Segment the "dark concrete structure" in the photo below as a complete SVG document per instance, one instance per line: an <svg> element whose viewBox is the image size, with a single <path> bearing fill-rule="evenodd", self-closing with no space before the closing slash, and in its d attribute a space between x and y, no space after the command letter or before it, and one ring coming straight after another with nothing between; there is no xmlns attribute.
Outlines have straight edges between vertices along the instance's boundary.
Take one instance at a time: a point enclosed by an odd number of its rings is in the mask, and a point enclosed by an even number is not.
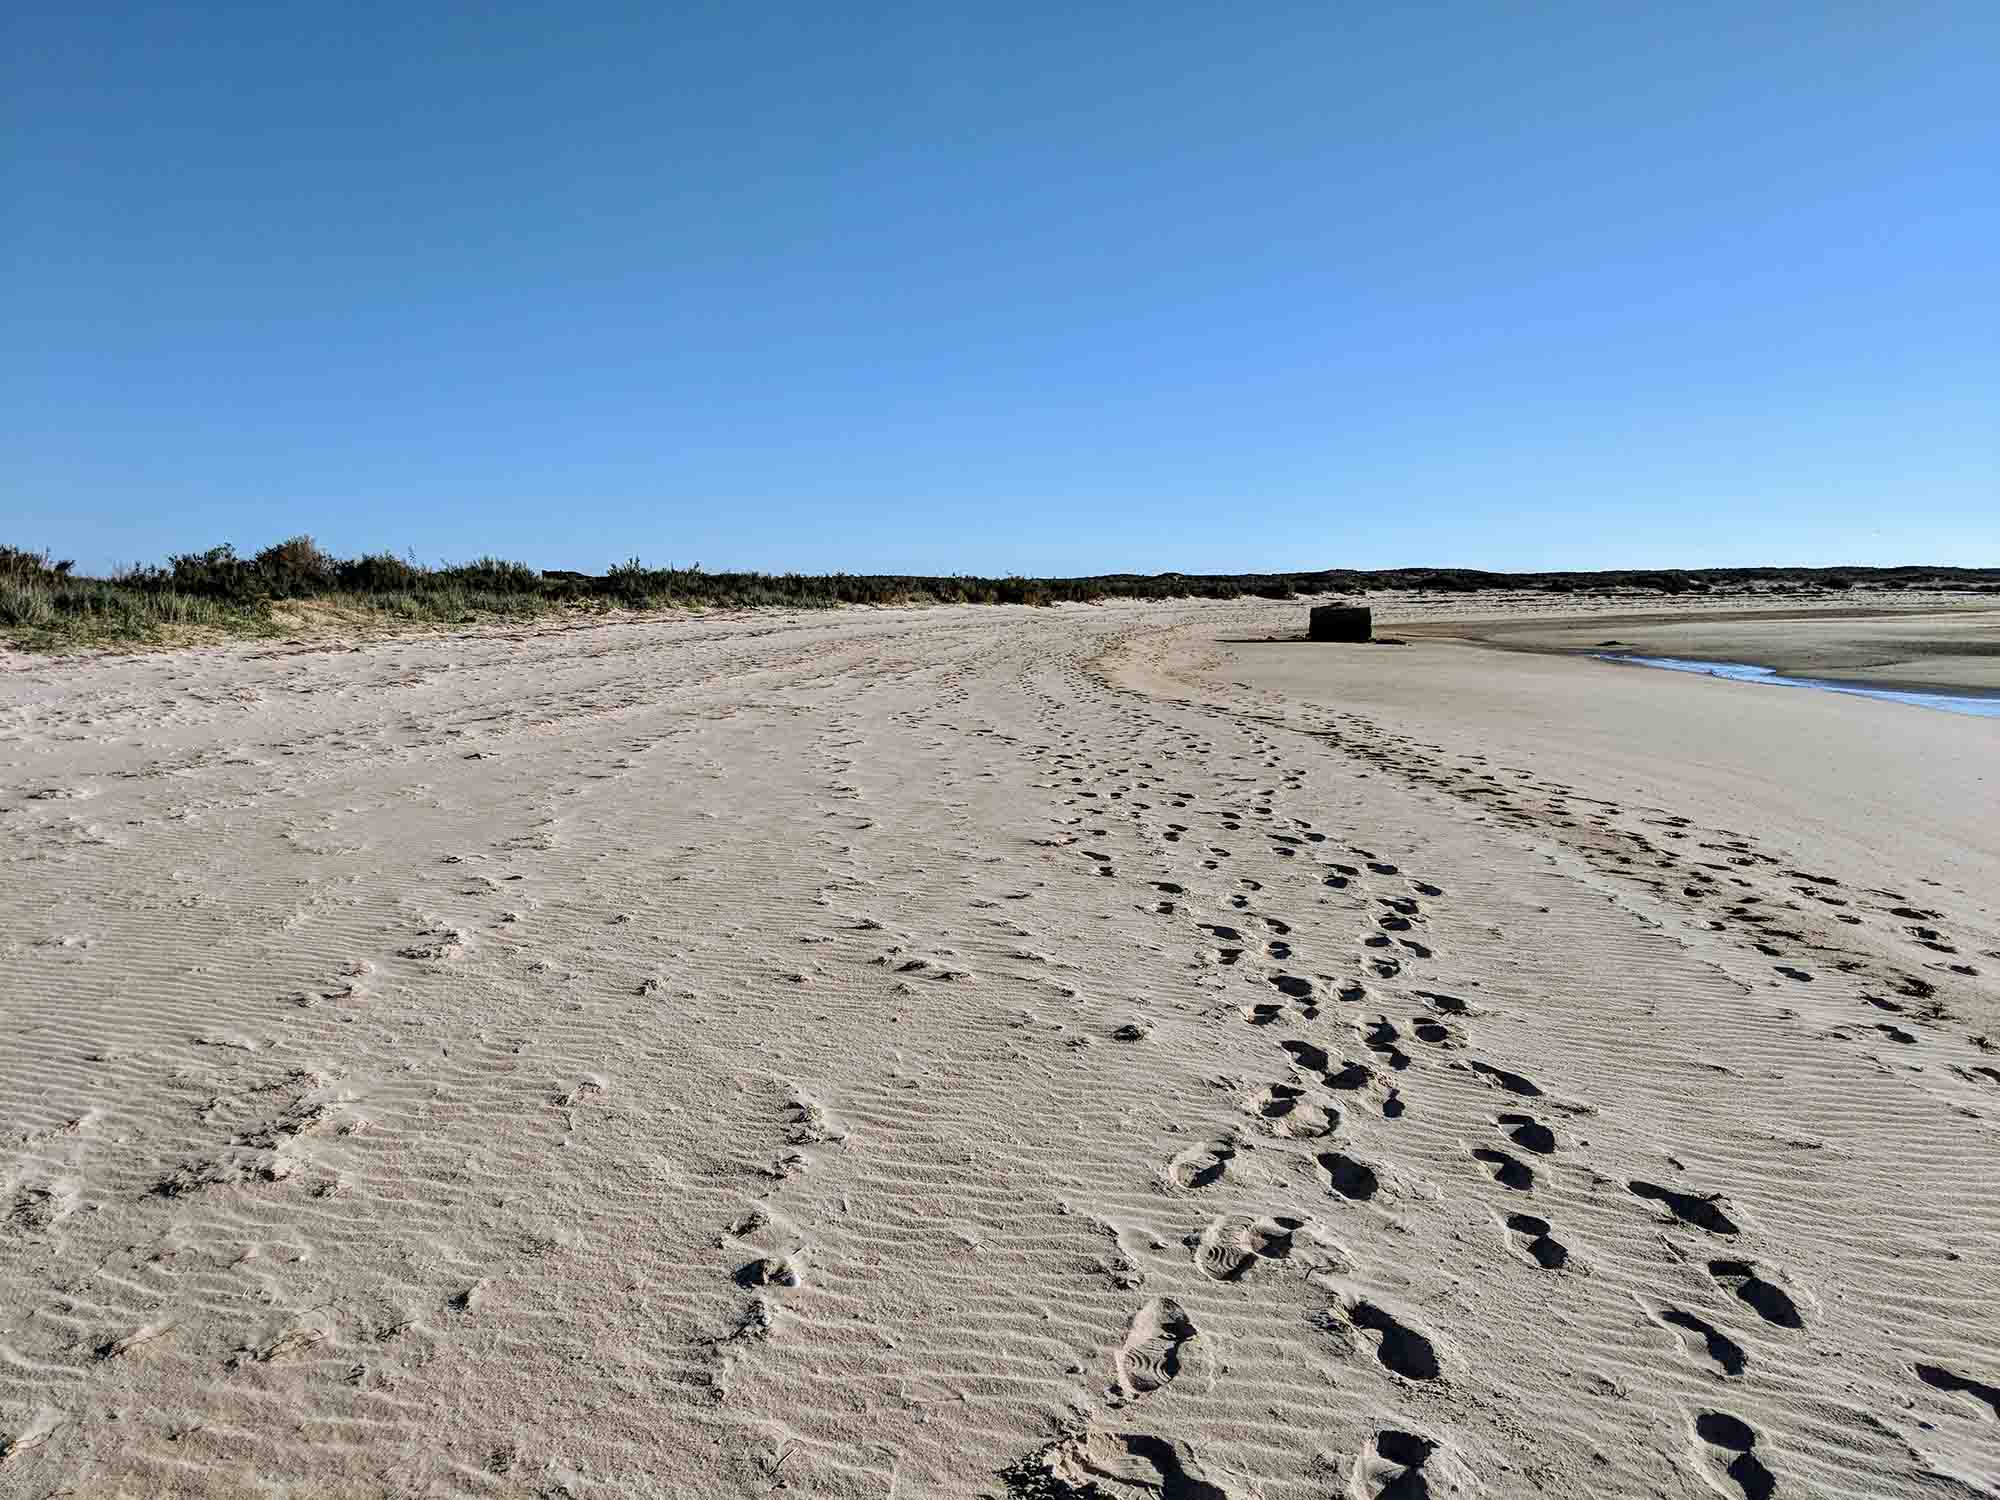
<svg viewBox="0 0 2000 1500"><path fill-rule="evenodd" d="M1372 610L1367 606L1325 605L1311 608L1309 616L1309 639L1319 641L1366 642L1372 638Z"/></svg>

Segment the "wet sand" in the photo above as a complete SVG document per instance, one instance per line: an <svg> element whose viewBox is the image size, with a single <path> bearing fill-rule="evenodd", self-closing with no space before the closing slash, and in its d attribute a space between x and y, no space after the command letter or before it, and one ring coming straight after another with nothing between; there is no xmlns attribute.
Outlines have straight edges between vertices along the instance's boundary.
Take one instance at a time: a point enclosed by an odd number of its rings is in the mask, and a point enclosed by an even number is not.
<svg viewBox="0 0 2000 1500"><path fill-rule="evenodd" d="M1410 621L1410 634L1425 639L1454 638L1514 649L1584 653L1608 649L1637 654L1766 666L1790 676L1822 677L1891 688L2000 693L2000 604L1958 603L1951 606L1897 610L1833 607L1807 611L1677 611L1608 612L1585 621L1515 613L1485 620Z"/></svg>

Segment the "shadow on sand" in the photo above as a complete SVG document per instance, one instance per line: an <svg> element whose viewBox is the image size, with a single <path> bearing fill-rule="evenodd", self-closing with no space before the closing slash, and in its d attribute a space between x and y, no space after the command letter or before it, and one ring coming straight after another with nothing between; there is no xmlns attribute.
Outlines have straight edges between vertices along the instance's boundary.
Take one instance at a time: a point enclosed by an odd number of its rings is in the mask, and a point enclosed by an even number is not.
<svg viewBox="0 0 2000 1500"><path fill-rule="evenodd" d="M1401 638L1376 637L1366 642L1315 641L1302 634L1293 635L1250 637L1217 637L1217 644L1270 645L1294 645L1326 648L1348 645L1401 646L1409 643Z"/></svg>

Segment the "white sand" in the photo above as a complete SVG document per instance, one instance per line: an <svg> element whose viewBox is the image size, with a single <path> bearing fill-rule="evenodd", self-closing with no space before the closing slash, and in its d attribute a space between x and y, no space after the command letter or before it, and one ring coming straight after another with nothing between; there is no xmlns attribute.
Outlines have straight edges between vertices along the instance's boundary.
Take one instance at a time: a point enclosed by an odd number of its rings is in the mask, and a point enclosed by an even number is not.
<svg viewBox="0 0 2000 1500"><path fill-rule="evenodd" d="M1498 1495L1979 1496L2000 1482L2000 1059L1973 1039L2000 1022L2000 721L1451 644L1313 648L1217 644L1297 623L1298 606L1131 606L738 617L55 663L15 660L0 680L0 1210L0 1495L1153 1496L1181 1500Z"/></svg>

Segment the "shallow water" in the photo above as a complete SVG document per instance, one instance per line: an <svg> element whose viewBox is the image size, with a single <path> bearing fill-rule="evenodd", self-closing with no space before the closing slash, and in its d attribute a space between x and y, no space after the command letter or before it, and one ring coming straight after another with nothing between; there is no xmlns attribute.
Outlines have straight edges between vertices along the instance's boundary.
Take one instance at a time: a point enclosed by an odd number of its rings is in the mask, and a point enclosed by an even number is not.
<svg viewBox="0 0 2000 1500"><path fill-rule="evenodd" d="M1771 668L1741 664L1663 657L1600 652L1591 654L1601 660L1707 675L1724 679L1788 687L1807 688L1896 702L1978 717L2000 718L2000 696L1981 696L1869 687L1832 679L1786 676Z"/></svg>

